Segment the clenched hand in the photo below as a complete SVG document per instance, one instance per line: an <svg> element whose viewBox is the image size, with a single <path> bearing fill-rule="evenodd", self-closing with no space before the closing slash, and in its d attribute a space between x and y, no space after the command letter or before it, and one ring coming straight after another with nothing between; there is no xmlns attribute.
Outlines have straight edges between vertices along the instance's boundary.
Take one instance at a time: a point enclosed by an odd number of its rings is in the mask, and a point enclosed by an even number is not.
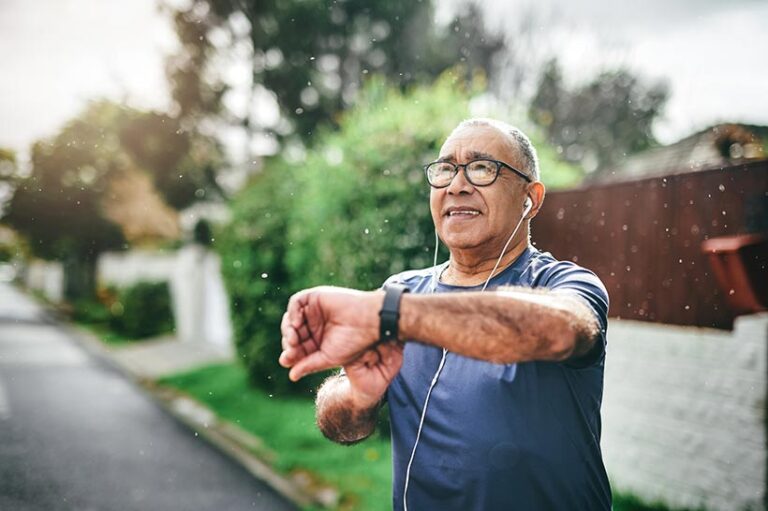
<svg viewBox="0 0 768 511"><path fill-rule="evenodd" d="M351 384L361 400L376 400L398 372L402 362L402 344L395 342L376 345L379 335L379 313L384 297L383 291L366 292L349 289L324 286L309 289L298 293L291 297L281 325L283 351L279 360L281 365L291 369L289 374L290 380L295 381L308 374L340 366L344 367Z"/></svg>

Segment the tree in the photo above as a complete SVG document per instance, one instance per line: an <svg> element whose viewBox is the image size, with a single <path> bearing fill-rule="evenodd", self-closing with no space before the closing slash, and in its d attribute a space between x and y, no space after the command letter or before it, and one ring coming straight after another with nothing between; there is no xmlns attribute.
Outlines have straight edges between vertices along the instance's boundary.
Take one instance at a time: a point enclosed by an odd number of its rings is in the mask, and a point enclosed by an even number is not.
<svg viewBox="0 0 768 511"><path fill-rule="evenodd" d="M565 87L557 60L552 60L545 67L536 93L531 102L529 113L533 121L544 128L551 143L557 146L565 160L581 164L589 171L608 169L627 155L655 146L657 142L652 131L653 123L661 113L668 97L668 89L663 83L647 84L627 70L619 70L602 73L586 85L573 89Z"/></svg>
<svg viewBox="0 0 768 511"><path fill-rule="evenodd" d="M124 162L119 158L108 157L117 150L114 139L105 133L104 128L112 123L119 114L118 109L102 106L88 111L81 117L72 121L52 140L36 142L31 150L31 174L23 178L15 174L8 177L14 190L5 212L4 219L10 226L27 237L32 253L46 259L61 259L67 267L67 296L87 295L93 287L93 268L98 254L104 250L121 247L124 241L119 228L104 218L101 209L101 196L106 192L109 175L118 171Z"/></svg>
<svg viewBox="0 0 768 511"><path fill-rule="evenodd" d="M11 195L4 212L3 220L27 238L32 252L37 257L62 260L67 268L67 296L73 298L91 294L94 287L94 266L99 254L106 250L126 247L126 225L116 225L115 205L125 198L120 183L135 183L137 178L149 176L149 190L140 188L142 208L154 207L168 209L166 202L177 208L184 207L213 187L211 153L199 148L206 143L181 129L178 120L163 114L143 112L104 101L91 104L82 114L68 122L54 138L37 142L32 146L30 171L28 175L20 175L15 169L5 172L5 165L0 165L0 176L9 188ZM157 197L152 185L166 200Z"/></svg>
<svg viewBox="0 0 768 511"><path fill-rule="evenodd" d="M213 194L223 198L225 194L216 181L216 169L221 166L223 161L219 147L211 137L207 137L194 129L185 130L183 119L163 113L126 110L125 115L116 127L121 149L125 151L136 164L151 174L156 188L162 195L167 203L176 209L183 209L199 199Z"/></svg>
<svg viewBox="0 0 768 511"><path fill-rule="evenodd" d="M196 110L217 113L220 105L215 101L226 88L210 76L210 62L216 52L215 39L234 41L245 32L252 49L252 81L254 89L262 89L273 95L279 106L284 123L260 127L256 118L247 112L229 113L251 131L263 130L281 137L296 135L306 142L312 138L319 124L335 125L338 113L354 103L364 77L373 74L382 75L401 88L416 82L429 82L441 72L459 62L466 62L469 73L478 67L489 73L494 55L502 49L501 40L486 33L478 8L470 6L445 30L435 30L431 4L427 1L395 0L328 2L321 0L258 1L194 0L188 8L175 11L174 16L183 51L172 59L170 68L176 101L182 112Z"/></svg>

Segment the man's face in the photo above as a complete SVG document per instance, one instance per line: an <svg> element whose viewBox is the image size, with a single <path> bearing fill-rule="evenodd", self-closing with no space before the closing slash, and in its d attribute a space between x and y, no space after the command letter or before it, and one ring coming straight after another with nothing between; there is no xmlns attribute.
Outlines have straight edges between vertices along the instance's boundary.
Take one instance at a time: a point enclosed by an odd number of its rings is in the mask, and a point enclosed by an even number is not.
<svg viewBox="0 0 768 511"><path fill-rule="evenodd" d="M442 240L452 250L466 250L481 247L491 250L499 250L507 240L520 219L526 194L526 181L513 172L502 169L496 181L489 186L477 187L468 182L461 169L446 188L430 189L430 208L434 223ZM440 150L439 158L461 164L480 158L500 160L518 169L522 167L517 148L505 134L491 126L470 126L457 131L448 138Z"/></svg>

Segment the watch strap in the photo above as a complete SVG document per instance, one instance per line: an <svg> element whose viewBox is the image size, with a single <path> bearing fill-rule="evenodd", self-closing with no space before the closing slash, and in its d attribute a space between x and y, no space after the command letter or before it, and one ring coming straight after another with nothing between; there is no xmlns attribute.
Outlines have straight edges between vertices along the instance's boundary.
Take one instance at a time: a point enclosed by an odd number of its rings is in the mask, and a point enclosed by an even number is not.
<svg viewBox="0 0 768 511"><path fill-rule="evenodd" d="M403 293L409 292L409 288L402 284L392 283L384 287L385 294L381 309L379 313L380 319L380 326L379 343L381 343L398 340L398 322L400 315L400 303Z"/></svg>

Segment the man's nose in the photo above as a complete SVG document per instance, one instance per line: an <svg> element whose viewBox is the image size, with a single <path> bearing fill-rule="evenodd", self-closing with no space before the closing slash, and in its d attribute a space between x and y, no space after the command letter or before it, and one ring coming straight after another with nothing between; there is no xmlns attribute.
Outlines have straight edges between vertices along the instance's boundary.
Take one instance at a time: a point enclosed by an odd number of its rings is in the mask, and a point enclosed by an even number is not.
<svg viewBox="0 0 768 511"><path fill-rule="evenodd" d="M459 169L459 170L452 180L447 188L447 193L451 194L470 193L474 192L474 186L467 180L463 169Z"/></svg>

